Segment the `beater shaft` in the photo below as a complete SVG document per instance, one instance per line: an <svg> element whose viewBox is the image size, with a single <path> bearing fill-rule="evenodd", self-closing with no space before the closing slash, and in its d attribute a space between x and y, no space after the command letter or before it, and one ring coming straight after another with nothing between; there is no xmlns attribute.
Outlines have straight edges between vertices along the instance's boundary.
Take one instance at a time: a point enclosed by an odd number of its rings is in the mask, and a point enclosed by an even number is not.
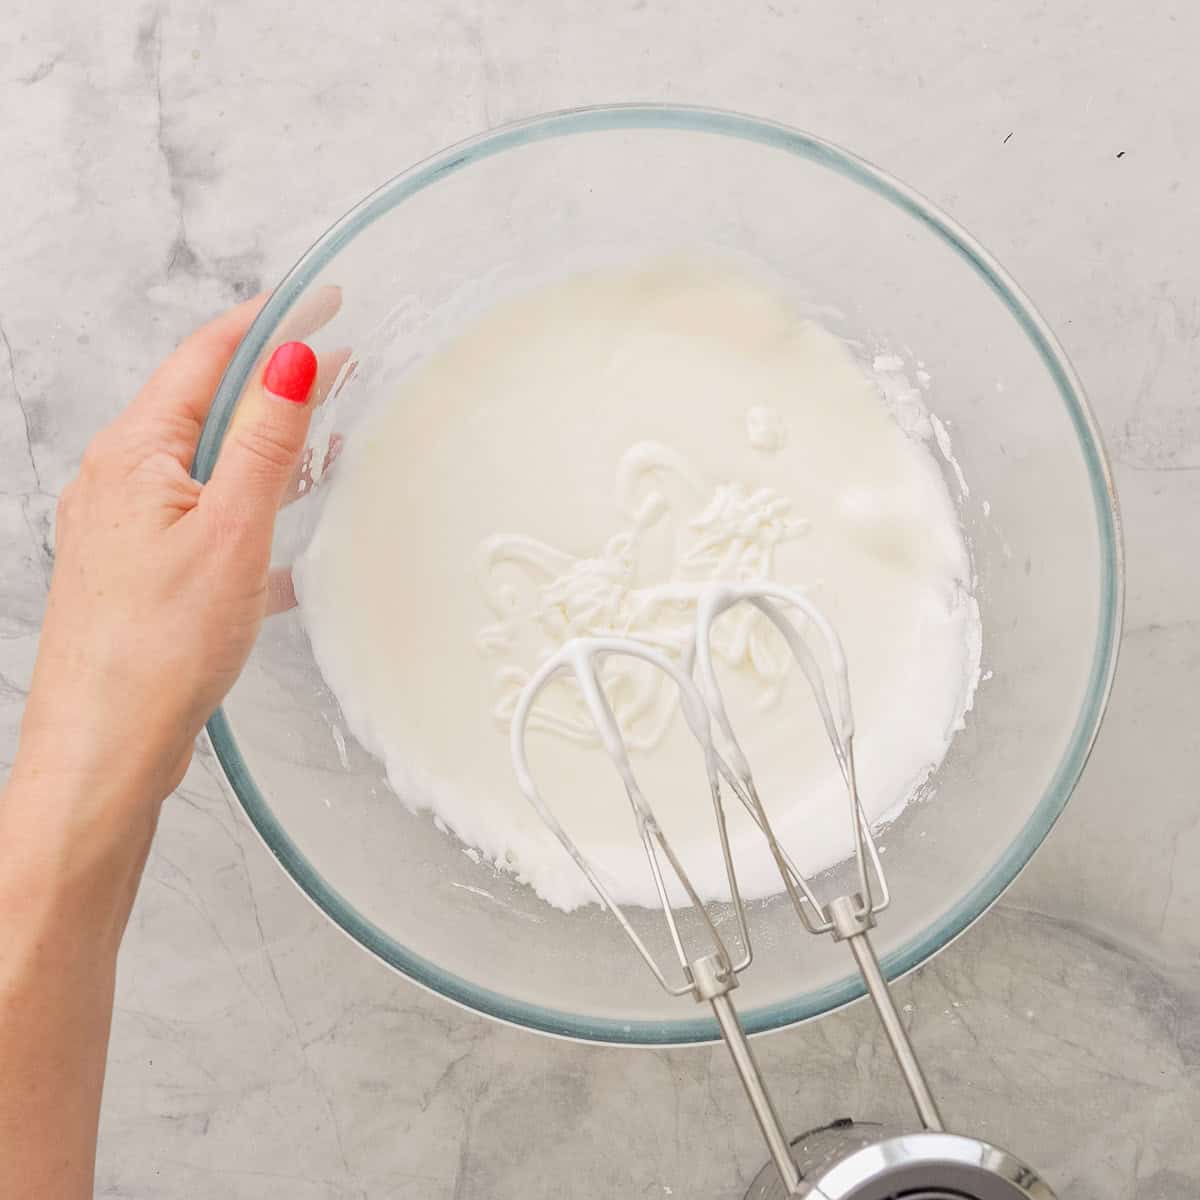
<svg viewBox="0 0 1200 1200"><path fill-rule="evenodd" d="M846 942L851 950L871 1000L882 1025L924 1128L932 1132L942 1132L944 1128L940 1114L898 1012L869 937L869 930L873 924L873 917L862 918L849 897L837 897L828 906L835 940Z"/></svg>
<svg viewBox="0 0 1200 1200"><path fill-rule="evenodd" d="M772 1160L789 1195L799 1194L801 1178L790 1151L789 1141L764 1083L750 1044L729 997L727 993L712 1000L711 1006L748 1098Z"/></svg>

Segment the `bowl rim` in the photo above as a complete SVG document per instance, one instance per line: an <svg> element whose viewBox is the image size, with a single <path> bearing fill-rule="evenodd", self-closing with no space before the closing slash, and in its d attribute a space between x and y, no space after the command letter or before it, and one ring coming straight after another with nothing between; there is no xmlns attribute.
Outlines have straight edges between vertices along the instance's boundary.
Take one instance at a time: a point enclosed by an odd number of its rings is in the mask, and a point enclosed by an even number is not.
<svg viewBox="0 0 1200 1200"><path fill-rule="evenodd" d="M1083 702L1060 762L1021 831L979 881L934 922L884 958L883 970L892 980L912 970L956 939L993 905L1018 876L1063 811L1093 747L1110 694L1117 661L1124 600L1124 560L1120 515L1112 474L1099 429L1073 367L1048 325L1008 273L967 231L908 186L858 156L816 136L776 122L722 109L651 102L594 106L545 113L496 128L446 148L393 177L354 206L307 250L274 290L235 351L220 382L200 437L192 473L201 482L208 480L237 398L276 327L305 289L341 249L377 219L442 178L495 155L539 141L594 132L655 130L719 135L759 144L814 162L862 186L923 224L966 262L1005 305L1041 358L1067 409L1088 474L1101 546L1099 627ZM300 890L347 935L410 980L470 1010L511 1024L567 1039L619 1045L677 1045L717 1041L720 1033L713 1018L689 1017L667 1021L629 1021L552 1009L509 997L447 971L402 945L356 910L323 879L283 828L249 771L224 710L219 707L206 726L215 753L254 829ZM740 1012L750 1034L776 1030L825 1014L865 995L860 977L851 973L834 983L782 1002Z"/></svg>

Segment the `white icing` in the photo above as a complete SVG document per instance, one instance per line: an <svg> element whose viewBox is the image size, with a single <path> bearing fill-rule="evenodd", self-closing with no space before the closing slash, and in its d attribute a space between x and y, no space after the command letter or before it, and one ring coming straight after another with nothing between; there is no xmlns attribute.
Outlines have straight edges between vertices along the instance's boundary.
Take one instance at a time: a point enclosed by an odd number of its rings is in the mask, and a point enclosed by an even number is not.
<svg viewBox="0 0 1200 1200"><path fill-rule="evenodd" d="M970 490L961 467L954 455L950 435L946 426L935 414L929 417L937 445L943 458L954 472L961 497L965 498L970 495Z"/></svg>
<svg viewBox="0 0 1200 1200"><path fill-rule="evenodd" d="M295 566L296 590L315 656L357 740L385 761L392 786L407 804L428 810L467 845L566 909L592 901L592 888L522 796L511 773L504 720L522 684L571 633L634 635L671 656L687 634L698 589L710 581L768 577L807 593L829 617L845 645L856 719L856 757L862 802L873 820L895 813L941 760L974 694L980 634L969 561L951 497L928 445L935 434L920 394L889 355L874 373L857 364L844 344L759 285L714 268L676 263L579 277L498 306L378 401L343 447L312 541ZM818 872L849 852L844 792L820 722L776 635L739 609L717 621L715 654L728 709L778 833L802 871ZM596 744L570 683L550 686L529 737L530 766L544 800L602 872L620 903L655 904L655 893L619 778ZM610 663L602 679L640 785L703 897L720 898L726 890L701 757L677 712L677 697L624 664ZM779 891L779 876L750 819L733 812L729 824L745 896L752 899ZM772 449L755 443L777 427L787 432ZM758 407L779 419L748 419Z"/></svg>
<svg viewBox="0 0 1200 1200"><path fill-rule="evenodd" d="M768 405L753 405L747 411L746 421L747 435L750 445L756 449L768 452L778 451L786 442L787 434L786 427L779 412Z"/></svg>
<svg viewBox="0 0 1200 1200"><path fill-rule="evenodd" d="M647 442L632 446L618 462L616 494L626 525L593 554L577 557L525 535L496 535L483 542L477 557L481 585L493 618L477 635L481 651L496 662L494 715L501 730L507 730L519 694L532 674L521 662L541 662L570 639L580 637L630 637L678 656L691 639L696 599L708 581L774 579L776 547L803 535L808 522L791 514L791 501L770 489L707 481L678 454L659 444ZM661 672L627 658L611 660L606 677L618 723L631 747L645 750L659 742L675 712L674 690ZM789 662L769 638L762 618L747 608L718 632L717 655L731 666L743 665L764 683L764 705L776 698ZM594 744L597 734L577 692L569 691L531 713L530 726ZM647 547L657 528L672 526L658 559Z"/></svg>

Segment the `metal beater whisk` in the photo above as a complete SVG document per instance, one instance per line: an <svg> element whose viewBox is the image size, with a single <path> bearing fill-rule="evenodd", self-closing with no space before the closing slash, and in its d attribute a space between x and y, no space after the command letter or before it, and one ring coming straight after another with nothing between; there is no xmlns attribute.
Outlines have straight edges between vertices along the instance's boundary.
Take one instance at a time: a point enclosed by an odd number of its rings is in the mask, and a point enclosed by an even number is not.
<svg viewBox="0 0 1200 1200"><path fill-rule="evenodd" d="M869 931L890 900L879 853L857 793L853 752L853 719L844 653L838 636L824 616L800 593L765 583L749 585L713 584L698 601L694 646L679 665L637 640L621 637L575 639L550 658L527 684L517 704L511 728L512 759L521 790L583 872L667 993L710 1003L788 1196L800 1194L801 1180L782 1127L729 995L752 960L751 942L728 835L722 784L732 791L765 836L793 904L806 930L848 943L887 1034L925 1130L940 1131L943 1125L869 941ZM859 890L822 902L776 838L747 761L730 722L712 663L710 629L723 612L740 603L751 603L779 630L811 688L846 787ZM568 673L576 680L604 748L622 779L645 851L682 977L680 984L670 980L597 873L542 798L530 771L524 742L529 715L541 692L556 676ZM621 732L600 680L604 659L624 655L634 657L667 674L678 689L683 715L703 754L740 945L736 960L723 941L638 785ZM672 907L664 863L701 919L709 951L693 955L687 950ZM795 610L822 645L827 662L824 667L790 619L783 614L783 606ZM714 721L723 738L720 752L712 738Z"/></svg>

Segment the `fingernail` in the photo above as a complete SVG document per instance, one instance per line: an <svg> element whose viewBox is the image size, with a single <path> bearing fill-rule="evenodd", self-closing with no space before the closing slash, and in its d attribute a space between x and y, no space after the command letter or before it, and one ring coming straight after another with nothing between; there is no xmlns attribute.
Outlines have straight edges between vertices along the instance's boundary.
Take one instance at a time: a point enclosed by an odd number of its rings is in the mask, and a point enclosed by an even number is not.
<svg viewBox="0 0 1200 1200"><path fill-rule="evenodd" d="M304 403L312 386L317 370L317 359L312 349L302 342L292 341L279 346L273 353L264 370L263 383L266 390L275 395L295 403Z"/></svg>

